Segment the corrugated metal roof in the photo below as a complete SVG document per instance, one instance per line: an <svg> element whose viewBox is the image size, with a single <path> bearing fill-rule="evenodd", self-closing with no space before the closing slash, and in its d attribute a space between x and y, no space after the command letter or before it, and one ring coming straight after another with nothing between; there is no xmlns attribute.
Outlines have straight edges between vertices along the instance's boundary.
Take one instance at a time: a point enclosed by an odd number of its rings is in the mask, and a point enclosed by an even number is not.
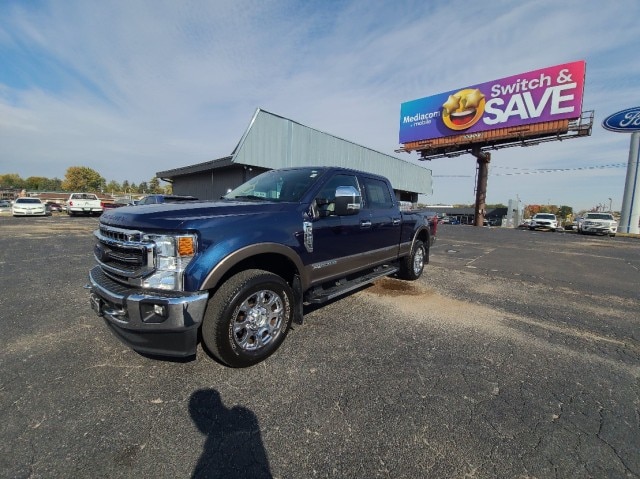
<svg viewBox="0 0 640 479"><path fill-rule="evenodd" d="M432 195L432 179L431 170L398 158L371 149L303 125L286 118L270 113L261 109L257 109L249 125L238 144L230 156L194 165L159 172L155 175L160 178L168 178L202 172L237 164L269 169L300 166L337 166L361 170L385 176L390 180L395 190Z"/></svg>
<svg viewBox="0 0 640 479"><path fill-rule="evenodd" d="M249 126L232 155L232 162L241 164L273 169L294 166L337 166L357 169L383 175L390 179L394 189L417 193L432 194L432 181L431 170L303 125L286 118L262 110L258 108Z"/></svg>

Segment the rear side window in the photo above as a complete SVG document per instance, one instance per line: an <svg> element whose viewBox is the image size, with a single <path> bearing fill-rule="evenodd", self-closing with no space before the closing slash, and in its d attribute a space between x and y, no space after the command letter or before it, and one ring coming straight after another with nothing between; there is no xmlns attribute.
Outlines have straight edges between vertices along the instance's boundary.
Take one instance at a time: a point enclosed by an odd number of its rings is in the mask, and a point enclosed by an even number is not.
<svg viewBox="0 0 640 479"><path fill-rule="evenodd" d="M380 209L385 209L392 208L394 204L393 198L386 182L378 179L364 177L362 180L364 187L366 202L365 208Z"/></svg>
<svg viewBox="0 0 640 479"><path fill-rule="evenodd" d="M71 199L82 200L96 200L98 199L96 195L92 194L82 193L71 194Z"/></svg>

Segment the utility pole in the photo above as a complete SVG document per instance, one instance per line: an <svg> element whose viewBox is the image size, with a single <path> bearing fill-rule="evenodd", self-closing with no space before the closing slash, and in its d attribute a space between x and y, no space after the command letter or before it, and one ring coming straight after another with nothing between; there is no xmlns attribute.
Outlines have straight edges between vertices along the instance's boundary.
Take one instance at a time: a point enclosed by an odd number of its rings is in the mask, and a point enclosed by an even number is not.
<svg viewBox="0 0 640 479"><path fill-rule="evenodd" d="M474 225L482 227L484 222L484 218L486 213L486 198L488 174L488 168L491 157L490 153L483 152L477 147L472 150L472 154L476 157L478 170L476 191L475 214Z"/></svg>

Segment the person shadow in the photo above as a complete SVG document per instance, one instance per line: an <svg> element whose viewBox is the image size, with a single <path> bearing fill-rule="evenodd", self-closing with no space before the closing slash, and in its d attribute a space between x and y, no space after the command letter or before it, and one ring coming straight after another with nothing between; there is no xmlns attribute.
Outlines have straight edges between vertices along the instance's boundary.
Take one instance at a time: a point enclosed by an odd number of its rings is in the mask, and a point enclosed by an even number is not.
<svg viewBox="0 0 640 479"><path fill-rule="evenodd" d="M192 419L198 428L206 437L204 448L191 477L195 479L206 478L242 479L247 478L272 478L268 458L262 441L260 429L256 415L250 410L241 406L226 407L222 402L219 392L213 389L203 389L193 392L189 401L189 411Z"/></svg>

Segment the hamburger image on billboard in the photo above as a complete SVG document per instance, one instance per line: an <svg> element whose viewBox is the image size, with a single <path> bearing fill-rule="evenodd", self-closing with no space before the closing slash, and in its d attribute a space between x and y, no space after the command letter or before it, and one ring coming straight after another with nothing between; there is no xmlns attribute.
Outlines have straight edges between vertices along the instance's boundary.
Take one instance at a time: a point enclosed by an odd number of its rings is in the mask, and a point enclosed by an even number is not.
<svg viewBox="0 0 640 479"><path fill-rule="evenodd" d="M462 134L468 134L515 126L526 125L550 121L579 118L581 113L586 64L583 60L532 71L423 98L402 103L401 107L399 140L403 144L416 141L427 140Z"/></svg>

